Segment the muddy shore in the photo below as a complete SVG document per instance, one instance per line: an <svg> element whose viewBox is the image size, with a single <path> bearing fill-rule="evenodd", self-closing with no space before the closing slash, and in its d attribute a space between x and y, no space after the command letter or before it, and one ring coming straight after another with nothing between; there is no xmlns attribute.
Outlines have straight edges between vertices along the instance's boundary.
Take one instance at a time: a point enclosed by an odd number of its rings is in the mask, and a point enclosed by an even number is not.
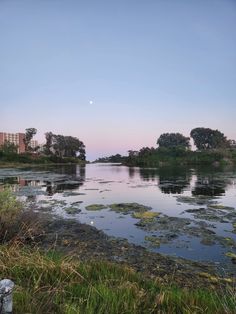
<svg viewBox="0 0 236 314"><path fill-rule="evenodd" d="M73 256L78 259L85 262L89 260L104 260L126 265L138 272L142 273L148 277L156 280L161 283L175 285L182 287L204 287L221 288L226 284L232 284L236 281L232 274L228 274L222 277L216 271L214 265L207 263L201 263L179 258L172 257L163 255L158 253L150 252L144 247L132 244L125 240L108 236L103 232L90 225L82 224L77 221L72 219L68 220L62 219L47 213L37 213L36 216L37 223L40 227L40 236L35 237L36 244L43 250L52 249L56 250L64 254Z"/></svg>

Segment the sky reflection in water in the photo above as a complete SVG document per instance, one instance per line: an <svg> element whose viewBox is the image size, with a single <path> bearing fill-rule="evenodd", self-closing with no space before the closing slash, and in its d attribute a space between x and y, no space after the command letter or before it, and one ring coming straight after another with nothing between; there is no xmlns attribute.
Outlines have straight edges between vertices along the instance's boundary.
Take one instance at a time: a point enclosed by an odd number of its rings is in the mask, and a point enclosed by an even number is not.
<svg viewBox="0 0 236 314"><path fill-rule="evenodd" d="M236 250L233 248L224 246L218 242L213 245L201 244L202 237L192 235L179 234L167 243L161 243L160 248L151 246L149 242L145 240L145 236L164 236L158 230L146 231L135 225L139 220L134 218L130 215L126 215L112 211L108 208L98 211L87 211L85 207L92 204L137 203L150 206L153 211L160 212L166 215L195 220L192 213L183 213L185 210L204 207L204 205L191 204L179 201L178 196L205 196L221 205L236 207L236 170L224 171L217 169L168 168L154 169L143 169L135 167L130 168L123 166L107 164L90 164L85 167L75 166L65 166L35 169L0 169L0 181L1 185L9 184L18 195L24 200L38 204L39 208L51 205L54 212L66 218L74 218L84 223L93 224L96 228L101 229L109 235L128 239L130 242L148 247L148 249L167 254L198 260L205 260L219 263L224 266L232 264L230 259L224 256L224 252ZM223 223L218 221L204 221L211 225L206 228L215 232L217 236L228 237L236 241L236 234L232 232L232 222ZM78 205L81 212L74 215L67 214L65 208L78 201L83 201ZM164 234L170 235L170 230Z"/></svg>

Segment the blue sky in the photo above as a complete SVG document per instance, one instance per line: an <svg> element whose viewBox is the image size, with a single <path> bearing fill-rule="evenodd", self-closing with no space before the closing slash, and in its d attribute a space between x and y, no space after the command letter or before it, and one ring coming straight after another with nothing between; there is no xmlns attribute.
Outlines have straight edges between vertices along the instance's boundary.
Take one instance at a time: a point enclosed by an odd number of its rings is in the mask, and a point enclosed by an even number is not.
<svg viewBox="0 0 236 314"><path fill-rule="evenodd" d="M38 129L37 139L42 142L46 131L62 134L76 136L83 140L87 148L88 159L115 153L125 154L128 149L139 149L143 146L155 146L157 138L164 132L180 132L188 136L192 128L202 126L221 130L230 138L236 139L236 129L235 125L236 107L236 0L109 0L105 1L55 0L0 0L0 131L17 132L33 126Z"/></svg>

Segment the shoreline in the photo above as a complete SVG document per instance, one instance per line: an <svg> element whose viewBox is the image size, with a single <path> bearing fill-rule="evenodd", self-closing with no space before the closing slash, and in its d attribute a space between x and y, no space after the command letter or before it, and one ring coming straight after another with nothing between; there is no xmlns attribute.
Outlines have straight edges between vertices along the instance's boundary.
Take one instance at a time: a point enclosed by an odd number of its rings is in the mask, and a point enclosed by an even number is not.
<svg viewBox="0 0 236 314"><path fill-rule="evenodd" d="M215 265L205 262L201 262L193 261L182 258L173 257L158 253L152 252L141 246L130 243L126 240L113 237L107 235L102 231L97 229L93 226L81 223L73 219L66 220L47 213L37 213L37 222L39 222L42 229L42 234L35 243L43 250L52 249L74 257L81 261L102 260L129 267L149 278L155 279L167 285L176 285L180 287L199 288L221 288L226 284L235 284L236 280L232 274L228 274L223 278L216 270Z"/></svg>

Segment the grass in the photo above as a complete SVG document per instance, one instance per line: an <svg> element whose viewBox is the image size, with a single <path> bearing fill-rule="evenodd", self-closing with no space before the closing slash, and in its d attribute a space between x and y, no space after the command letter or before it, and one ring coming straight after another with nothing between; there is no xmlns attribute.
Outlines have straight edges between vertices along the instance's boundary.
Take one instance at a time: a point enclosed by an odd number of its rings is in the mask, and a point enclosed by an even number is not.
<svg viewBox="0 0 236 314"><path fill-rule="evenodd" d="M30 249L17 244L0 246L0 270L1 278L10 278L17 284L14 293L14 313L63 313L67 314L78 313L109 313L113 314L130 313L223 313L234 313L236 304L235 295L230 289L227 294L221 295L213 291L205 290L192 290L182 289L172 286L164 286L159 284L157 280L146 279L141 275L126 267L103 261L92 261L84 263L77 260L72 257L67 257L59 254L54 251L42 252L36 248Z"/></svg>
<svg viewBox="0 0 236 314"><path fill-rule="evenodd" d="M13 295L14 313L21 314L31 313L36 314L58 313L69 314L91 314L96 313L101 314L144 313L168 313L175 314L210 313L214 314L235 313L236 303L235 292L231 285L222 287L222 292L206 289L199 289L191 290L177 287L173 285L164 285L160 283L160 278L148 279L141 274L126 266L101 260L84 262L73 256L65 256L53 250L41 251L37 246L33 247L21 242L24 237L14 236L14 239L1 238L0 251L0 278L7 278L13 280L16 286ZM6 230L18 227L19 231L24 223L19 217L22 211L19 203L7 188L0 192L0 212L1 218L4 222ZM36 224L33 231L31 227L26 230L27 240L31 232L36 232Z"/></svg>

